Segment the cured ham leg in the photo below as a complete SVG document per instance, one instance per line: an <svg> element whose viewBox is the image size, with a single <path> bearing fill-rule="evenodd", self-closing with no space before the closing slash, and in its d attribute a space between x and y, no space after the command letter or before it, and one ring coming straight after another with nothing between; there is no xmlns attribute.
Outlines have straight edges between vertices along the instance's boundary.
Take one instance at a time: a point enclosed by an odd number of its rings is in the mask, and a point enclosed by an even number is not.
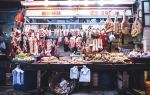
<svg viewBox="0 0 150 95"><path fill-rule="evenodd" d="M124 11L123 19L121 25L122 33L126 35L127 34L129 34L130 24L129 26L128 19L126 17L125 12L127 11Z"/></svg>
<svg viewBox="0 0 150 95"><path fill-rule="evenodd" d="M81 37L77 37L76 40L76 46L79 51L82 47L82 38Z"/></svg>
<svg viewBox="0 0 150 95"><path fill-rule="evenodd" d="M114 34L119 35L121 33L120 30L120 24L118 20L118 12L117 12L115 17L114 24Z"/></svg>
<svg viewBox="0 0 150 95"><path fill-rule="evenodd" d="M111 18L110 17L110 10L107 17L107 18L105 22L105 27L104 28L106 32L106 33L114 31L113 30L113 23Z"/></svg>
<svg viewBox="0 0 150 95"><path fill-rule="evenodd" d="M139 20L138 15L136 15L136 18L132 26L132 30L131 33L132 37L138 36L142 31L142 25L140 21Z"/></svg>
<svg viewBox="0 0 150 95"><path fill-rule="evenodd" d="M71 37L70 40L69 46L71 50L72 49L75 47L76 39L75 37Z"/></svg>

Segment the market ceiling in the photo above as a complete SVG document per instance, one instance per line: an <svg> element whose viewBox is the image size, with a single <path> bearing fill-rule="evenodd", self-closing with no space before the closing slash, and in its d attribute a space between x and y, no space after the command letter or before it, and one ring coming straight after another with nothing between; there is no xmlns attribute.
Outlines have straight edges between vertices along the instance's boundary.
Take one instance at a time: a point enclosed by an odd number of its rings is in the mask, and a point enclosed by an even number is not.
<svg viewBox="0 0 150 95"><path fill-rule="evenodd" d="M21 3L22 5L27 7L38 6L96 6L111 5L129 5L134 4L136 0L27 0L25 1L21 1Z"/></svg>
<svg viewBox="0 0 150 95"><path fill-rule="evenodd" d="M57 7L58 6L63 6L61 7L66 6L101 6L105 5L112 6L126 5L126 6L134 4L137 1L135 0L0 0L0 8L8 8L17 7L21 7L21 5L26 6L24 7L29 6L53 6Z"/></svg>

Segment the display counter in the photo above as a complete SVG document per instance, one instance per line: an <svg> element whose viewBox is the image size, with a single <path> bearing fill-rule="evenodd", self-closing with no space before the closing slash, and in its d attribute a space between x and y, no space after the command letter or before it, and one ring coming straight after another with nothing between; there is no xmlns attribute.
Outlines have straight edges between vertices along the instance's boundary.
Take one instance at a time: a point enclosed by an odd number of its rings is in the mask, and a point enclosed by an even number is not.
<svg viewBox="0 0 150 95"><path fill-rule="evenodd" d="M0 62L0 67L11 71L13 69L18 65L20 65L20 68L23 70L36 70L37 72L38 79L37 86L38 89L42 89L48 86L48 79L53 76L50 75L55 72L60 73L68 73L69 75L70 70L73 66L77 66L79 69L79 70L85 65L91 70L91 74L97 73L98 74L102 76L98 78L102 80L100 81L103 82L105 78L104 75L105 74L112 77L108 77L109 81L112 79L113 79L113 85L111 82L107 82L111 84L111 85L110 86L106 86L106 88L104 89L100 86L95 87L92 85L91 84L86 87L79 83L76 89L79 89L83 87L86 89L94 89L103 90L118 89L118 90L120 89L118 86L118 80L120 80L119 76L117 75L121 75L121 82L122 80L123 89L122 87L121 90L128 89L138 89L143 90L145 89L144 80L145 82L144 75L144 71L149 71L150 69L150 64L146 63L129 64L117 63L111 63L99 62L95 62L87 64L51 64L50 62L48 63L34 63L36 62L30 63L24 63L18 62L16 63L12 62L8 62L4 61L6 62ZM93 81L93 75L91 75ZM46 76L46 78L42 78L45 76ZM112 89L112 84L113 86L113 88Z"/></svg>
<svg viewBox="0 0 150 95"><path fill-rule="evenodd" d="M85 65L91 70L92 74L96 72L101 74L102 71L102 73L107 72L107 74L111 73L110 74L113 79L115 79L115 82L119 81L118 80L117 75L118 77L118 73L120 73L122 77L123 86L125 86L121 89L126 88L139 89L144 90L144 71L146 71L150 70L150 64L143 64L145 63L139 64L122 64L106 63L99 63L81 64L52 64L48 63L42 64L38 63L35 63L31 64L19 64L22 69L24 70L28 69L29 70L36 70L38 71L37 74L40 79L41 77L41 80L40 81L44 80L42 78L45 75L43 74L48 74L48 76L51 76L51 73L55 72L59 73L64 72L69 74L70 68L72 68L74 66L78 66L79 70L80 69ZM11 66L11 68L15 68L18 63L16 64L12 63ZM119 89L117 85L117 83L114 88L115 89ZM90 86L89 89L93 88L94 87ZM42 83L38 85L40 85L43 83L41 82L38 83ZM39 86L38 88L43 88ZM114 75L111 75L112 74Z"/></svg>
<svg viewBox="0 0 150 95"><path fill-rule="evenodd" d="M101 70L123 70L121 71L126 70L149 70L150 68L150 64L148 63L144 63L128 64L124 64L118 63L120 64L116 63L118 64L112 63L96 62L95 64L95 62L88 64L51 64L50 62L48 63L29 63L31 62L27 63L23 63L23 64L20 62L15 63L11 62L4 61L0 61L0 67L5 68L9 68L9 69L11 68L12 69L18 65L22 66L21 67L21 68L26 69L33 69L40 70L38 69L44 70L42 69L47 70L45 69L60 71L65 71L70 69L71 67L76 66L83 67L81 66L85 65L90 68L90 69L94 71Z"/></svg>

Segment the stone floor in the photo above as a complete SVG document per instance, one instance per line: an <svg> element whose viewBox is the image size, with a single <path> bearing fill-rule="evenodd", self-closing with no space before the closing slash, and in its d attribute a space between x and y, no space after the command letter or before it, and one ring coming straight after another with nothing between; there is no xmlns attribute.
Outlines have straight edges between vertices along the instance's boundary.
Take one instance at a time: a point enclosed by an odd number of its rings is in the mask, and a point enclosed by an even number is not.
<svg viewBox="0 0 150 95"><path fill-rule="evenodd" d="M141 92L143 93L138 93L137 94L138 90L137 91L133 90L135 91L132 90L130 90L132 91L128 90L124 92L119 93L116 91L115 90L111 91L105 91L91 90L92 91L88 90L89 91L83 90L85 91L79 90L81 91L75 91L72 93L67 95L145 95L145 93ZM53 92L46 90L45 92L44 90L42 91L35 90L29 91L14 91L12 87L11 86L9 87L1 87L0 85L0 95L58 95L56 94L51 93Z"/></svg>
<svg viewBox="0 0 150 95"><path fill-rule="evenodd" d="M0 95L57 95L55 94L49 93L45 93L31 92L24 92L10 91L9 92L7 91L8 92L4 91L2 92L0 92ZM90 92L76 92L68 95L118 95L117 92L113 91L96 91L92 92L88 93Z"/></svg>
<svg viewBox="0 0 150 95"><path fill-rule="evenodd" d="M45 91L39 92L38 90L26 91L22 92L24 91L15 91L11 88L8 88L0 87L0 95L55 95L57 94L53 94L49 91ZM118 95L117 91L80 91L78 92L74 92L71 94L68 95Z"/></svg>

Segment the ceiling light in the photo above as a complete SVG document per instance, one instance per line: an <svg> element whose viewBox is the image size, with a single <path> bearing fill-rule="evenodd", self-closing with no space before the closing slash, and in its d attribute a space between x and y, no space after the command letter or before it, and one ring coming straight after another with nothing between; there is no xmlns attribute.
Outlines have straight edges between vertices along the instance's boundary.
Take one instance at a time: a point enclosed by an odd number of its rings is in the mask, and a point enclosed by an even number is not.
<svg viewBox="0 0 150 95"><path fill-rule="evenodd" d="M35 0L24 0L27 2L33 2Z"/></svg>
<svg viewBox="0 0 150 95"><path fill-rule="evenodd" d="M98 4L101 6L105 5L104 4L104 2L105 1L102 0L98 1Z"/></svg>
<svg viewBox="0 0 150 95"><path fill-rule="evenodd" d="M72 1L70 0L68 0L68 6L71 6L72 5Z"/></svg>
<svg viewBox="0 0 150 95"><path fill-rule="evenodd" d="M88 6L88 0L84 0L84 6Z"/></svg>
<svg viewBox="0 0 150 95"><path fill-rule="evenodd" d="M44 6L48 6L48 0L45 0L45 2Z"/></svg>

